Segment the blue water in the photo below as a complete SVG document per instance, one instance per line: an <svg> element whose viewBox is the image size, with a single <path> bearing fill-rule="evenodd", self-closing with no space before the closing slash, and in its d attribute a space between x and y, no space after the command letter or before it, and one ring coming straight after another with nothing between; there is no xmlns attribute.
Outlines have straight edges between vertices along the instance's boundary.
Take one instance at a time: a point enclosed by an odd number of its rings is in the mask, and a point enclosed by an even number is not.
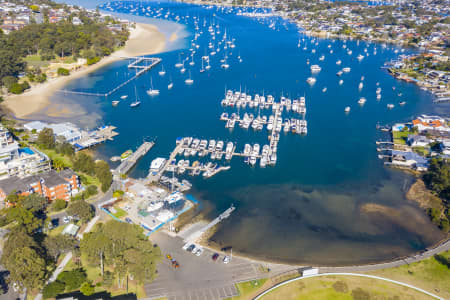
<svg viewBox="0 0 450 300"><path fill-rule="evenodd" d="M179 135L236 142L240 151L246 143L267 143L267 133L237 128L230 132L218 118L224 110L220 105L225 88L276 96L306 97L308 129L307 136L282 134L278 148L278 162L274 168L251 168L238 158L231 160L231 169L210 179L192 178L194 196L214 209L208 211L208 216L213 217L233 203L237 208L236 212L220 226L210 242L216 245L231 246L240 253L272 260L319 264L348 264L379 261L405 255L431 245L443 237L416 205L405 200L404 193L414 179L402 172L385 168L377 156L375 140L387 137L375 129L377 123L386 124L409 120L418 114L446 111L442 106L432 106L430 95L413 85L396 80L380 68L384 62L399 56L394 47L353 41L344 42L354 53L348 56L341 40L315 39L319 45L314 45L313 38L302 36L293 24L275 17L263 21L237 16L229 11L171 2L134 2L124 1L111 4L114 14L159 25L167 38L184 24L183 31L194 34L193 16L198 16L200 29L203 33L197 42L200 46L194 58L195 66L186 65L187 72L183 75L174 66L180 57L187 57L192 36L187 36L170 45L170 51L158 55L167 72L164 77L158 76L159 66L108 98L54 94L54 103L74 106L72 120L84 126L111 124L117 126L120 135L114 140L96 148L100 157L107 158L139 145L145 137L157 138L157 145L138 164L130 176L146 177L151 160L159 156L167 157ZM110 65L68 85L67 90L105 92L131 76L125 60ZM228 51L230 68L226 70L219 68L224 50L211 57L211 71L199 73L201 59L210 40L204 21L220 25L221 37L226 27L228 36L235 39L236 48ZM160 8L180 16L190 15L189 20L182 19L176 24L147 17L142 11L148 7L153 11ZM322 68L313 87L307 84L311 64L319 64ZM150 76L161 95L151 98L144 92L149 88ZM352 71L342 76L344 84L339 86L336 72L347 65ZM135 87L142 104L136 108L129 108L129 102L135 99ZM130 95L115 108L110 102L122 95ZM376 81L382 89L382 100L376 101ZM369 55L360 62L355 57L366 49ZM190 71L195 83L191 86L184 85ZM362 96L368 99L362 108L356 102ZM361 76L365 77L363 90L357 91ZM170 77L174 82L173 90L166 90ZM138 10L129 15L131 6L139 6ZM387 110L387 103L395 104L395 109ZM350 114L343 113L346 106L351 106ZM405 106L398 106L399 101L407 101ZM338 59L342 60L342 66L335 65ZM242 56L243 62L238 62L237 55ZM326 60L318 61L322 53ZM302 47L296 47L300 38ZM330 54L328 44L335 53ZM268 27L273 22L275 30ZM268 116L271 111L261 111Z"/></svg>

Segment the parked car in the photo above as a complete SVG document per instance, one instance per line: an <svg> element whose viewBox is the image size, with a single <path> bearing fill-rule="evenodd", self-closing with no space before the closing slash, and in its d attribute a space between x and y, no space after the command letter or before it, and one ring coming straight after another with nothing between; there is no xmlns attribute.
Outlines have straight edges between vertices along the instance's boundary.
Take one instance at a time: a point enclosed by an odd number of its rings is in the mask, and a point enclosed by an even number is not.
<svg viewBox="0 0 450 300"><path fill-rule="evenodd" d="M134 224L133 223L131 219L127 217L126 219L125 217L125 221L130 224Z"/></svg>
<svg viewBox="0 0 450 300"><path fill-rule="evenodd" d="M191 252L196 248L194 244L191 244L187 249L188 252Z"/></svg>
<svg viewBox="0 0 450 300"><path fill-rule="evenodd" d="M195 253L196 256L201 256L201 255L203 252L204 251L203 248L198 248Z"/></svg>
<svg viewBox="0 0 450 300"><path fill-rule="evenodd" d="M70 220L67 216L63 218L63 223L67 224L68 222L69 224Z"/></svg>
<svg viewBox="0 0 450 300"><path fill-rule="evenodd" d="M183 250L188 251L188 249L190 245L191 244L187 243L182 247Z"/></svg>
<svg viewBox="0 0 450 300"><path fill-rule="evenodd" d="M223 260L223 263L228 264L230 261L230 257L229 256L225 256Z"/></svg>
<svg viewBox="0 0 450 300"><path fill-rule="evenodd" d="M213 254L212 259L214 261L216 261L218 259L219 255L220 254L217 253Z"/></svg>

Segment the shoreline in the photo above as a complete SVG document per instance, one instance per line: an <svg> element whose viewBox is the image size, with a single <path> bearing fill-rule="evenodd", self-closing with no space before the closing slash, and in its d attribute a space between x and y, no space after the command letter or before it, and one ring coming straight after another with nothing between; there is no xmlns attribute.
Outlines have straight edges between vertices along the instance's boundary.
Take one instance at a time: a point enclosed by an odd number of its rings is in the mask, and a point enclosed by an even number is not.
<svg viewBox="0 0 450 300"><path fill-rule="evenodd" d="M50 106L51 102L50 97L74 80L80 78L110 64L121 60L125 57L140 56L160 53L164 51L167 42L165 36L158 29L156 25L140 23L136 23L136 28L130 30L130 35L124 47L103 58L98 62L90 66L83 66L80 70L72 71L69 76L63 76L51 79L43 83L33 86L27 91L19 95L9 95L5 96L5 100L2 104L2 107L12 114L14 119L25 119L34 113L36 113ZM56 116L60 117L64 116L64 109ZM151 40L151 45L147 42Z"/></svg>

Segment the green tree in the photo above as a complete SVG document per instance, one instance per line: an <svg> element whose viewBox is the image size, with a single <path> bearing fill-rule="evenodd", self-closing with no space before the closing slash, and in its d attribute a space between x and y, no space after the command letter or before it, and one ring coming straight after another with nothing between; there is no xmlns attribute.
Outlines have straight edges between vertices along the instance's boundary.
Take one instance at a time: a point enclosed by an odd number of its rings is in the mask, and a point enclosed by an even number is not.
<svg viewBox="0 0 450 300"><path fill-rule="evenodd" d="M20 226L24 228L28 233L32 233L37 229L42 227L43 223L42 219L37 218L32 212L22 207L11 207L7 209L6 216L8 222L16 222Z"/></svg>
<svg viewBox="0 0 450 300"><path fill-rule="evenodd" d="M88 296L89 296L95 293L95 288L88 282L84 282L81 286L80 291L83 295Z"/></svg>
<svg viewBox="0 0 450 300"><path fill-rule="evenodd" d="M70 75L70 74L69 70L68 70L64 68L58 68L57 70L57 74L60 76L66 76Z"/></svg>
<svg viewBox="0 0 450 300"><path fill-rule="evenodd" d="M22 85L16 82L17 83L13 83L9 88L8 91L11 93L15 94L19 94L23 93L24 89Z"/></svg>
<svg viewBox="0 0 450 300"><path fill-rule="evenodd" d="M48 202L46 198L37 193L33 193L24 197L19 197L21 198L20 202L20 206L21 206L26 209L34 212L43 211L46 206Z"/></svg>
<svg viewBox="0 0 450 300"><path fill-rule="evenodd" d="M46 299L50 298L54 298L65 291L65 284L61 282L57 281L53 281L55 282L50 283L44 287L43 292L43 298Z"/></svg>
<svg viewBox="0 0 450 300"><path fill-rule="evenodd" d="M80 152L74 157L73 162L73 167L75 171L79 171L92 175L95 173L95 165L94 161L91 156L84 153Z"/></svg>
<svg viewBox="0 0 450 300"><path fill-rule="evenodd" d="M61 199L57 199L53 201L52 206L53 211L60 211L67 207L67 202L65 200Z"/></svg>
<svg viewBox="0 0 450 300"><path fill-rule="evenodd" d="M59 171L63 170L66 166L65 162L60 158L54 158L52 161L52 165L55 170Z"/></svg>
<svg viewBox="0 0 450 300"><path fill-rule="evenodd" d="M95 165L95 174L101 183L101 188L103 192L106 192L109 188L113 179L111 171L108 163L104 161L98 161Z"/></svg>
<svg viewBox="0 0 450 300"><path fill-rule="evenodd" d="M55 139L53 131L51 128L45 128L43 129L42 129L38 136L37 143L37 144L46 149L53 149L55 146Z"/></svg>
<svg viewBox="0 0 450 300"><path fill-rule="evenodd" d="M65 284L66 288L67 291L71 291L79 289L82 284L86 281L87 277L85 271L81 269L76 269L69 271L65 271L58 275L57 280Z"/></svg>
<svg viewBox="0 0 450 300"><path fill-rule="evenodd" d="M55 261L62 254L67 253L71 251L75 248L76 244L76 241L72 237L65 235L58 235L54 236L46 236L43 243L48 255L52 257Z"/></svg>
<svg viewBox="0 0 450 300"><path fill-rule="evenodd" d="M83 200L78 200L71 202L67 210L68 215L78 216L82 221L83 222L88 222L95 214L94 210L90 204Z"/></svg>

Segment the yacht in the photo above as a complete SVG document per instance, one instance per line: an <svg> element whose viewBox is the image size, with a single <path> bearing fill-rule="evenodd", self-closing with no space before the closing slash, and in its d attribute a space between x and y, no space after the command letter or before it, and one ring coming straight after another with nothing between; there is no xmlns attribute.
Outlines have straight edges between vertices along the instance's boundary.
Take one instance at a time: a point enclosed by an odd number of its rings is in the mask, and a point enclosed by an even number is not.
<svg viewBox="0 0 450 300"><path fill-rule="evenodd" d="M310 69L311 69L312 72L319 72L321 71L321 67L317 65L311 65Z"/></svg>
<svg viewBox="0 0 450 300"><path fill-rule="evenodd" d="M402 106L406 104L406 103L407 102L403 101L398 103L400 104L398 105Z"/></svg>
<svg viewBox="0 0 450 300"><path fill-rule="evenodd" d="M171 81L168 85L168 88L169 90L173 88L173 84Z"/></svg>
<svg viewBox="0 0 450 300"><path fill-rule="evenodd" d="M341 70L336 73L337 76L341 76L343 74L343 70L342 72Z"/></svg>
<svg viewBox="0 0 450 300"><path fill-rule="evenodd" d="M363 55L359 54L357 57L357 58L360 62L364 57Z"/></svg>
<svg viewBox="0 0 450 300"><path fill-rule="evenodd" d="M324 93L327 91L327 87L324 87L322 90L323 94Z"/></svg>
<svg viewBox="0 0 450 300"><path fill-rule="evenodd" d="M342 61L341 63L341 60L337 60L339 61L336 61L336 65L341 65Z"/></svg>
<svg viewBox="0 0 450 300"><path fill-rule="evenodd" d="M150 96L154 96L159 95L160 91L159 93L159 90L153 88L152 79L151 77L151 87L148 91L147 89L147 94Z"/></svg>
<svg viewBox="0 0 450 300"><path fill-rule="evenodd" d="M348 106L347 106L344 111L347 113L351 111L349 110L352 109Z"/></svg>
<svg viewBox="0 0 450 300"><path fill-rule="evenodd" d="M128 95L122 95L120 98L123 100L127 99L128 97Z"/></svg>
<svg viewBox="0 0 450 300"><path fill-rule="evenodd" d="M381 94L377 94L376 99L379 100L381 99Z"/></svg>
<svg viewBox="0 0 450 300"><path fill-rule="evenodd" d="M360 82L358 88L360 91L363 87L363 83L361 82Z"/></svg>
<svg viewBox="0 0 450 300"><path fill-rule="evenodd" d="M347 73L351 71L351 68L349 67L345 67L341 70L346 73Z"/></svg>
<svg viewBox="0 0 450 300"><path fill-rule="evenodd" d="M342 79L339 81L339 85L342 85L344 81Z"/></svg>
<svg viewBox="0 0 450 300"><path fill-rule="evenodd" d="M113 102L112 100L112 105L115 106L117 106L118 105L120 101L116 100L114 100Z"/></svg>
<svg viewBox="0 0 450 300"><path fill-rule="evenodd" d="M316 81L317 80L313 77L309 77L306 81L311 85L313 85Z"/></svg>
<svg viewBox="0 0 450 300"><path fill-rule="evenodd" d="M358 100L358 104L363 105L365 104L366 100L366 98L362 97Z"/></svg>
<svg viewBox="0 0 450 300"><path fill-rule="evenodd" d="M325 57L324 55L323 55L319 57L319 61L324 61Z"/></svg>
<svg viewBox="0 0 450 300"><path fill-rule="evenodd" d="M394 108L394 105L392 104L387 104L387 108L390 109Z"/></svg>

